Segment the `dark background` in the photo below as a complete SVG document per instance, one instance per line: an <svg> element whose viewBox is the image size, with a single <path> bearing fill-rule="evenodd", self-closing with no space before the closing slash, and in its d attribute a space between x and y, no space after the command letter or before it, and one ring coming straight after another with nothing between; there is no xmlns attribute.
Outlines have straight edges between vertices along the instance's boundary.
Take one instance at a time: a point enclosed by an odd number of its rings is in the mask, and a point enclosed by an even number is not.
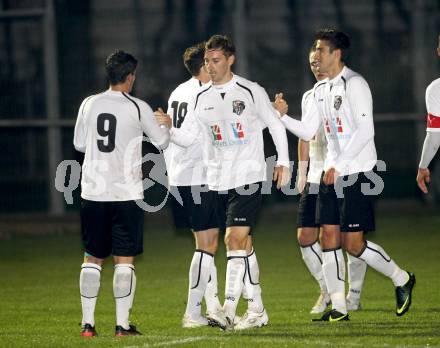
<svg viewBox="0 0 440 348"><path fill-rule="evenodd" d="M322 27L333 27L346 31L353 40L348 65L367 79L373 94L375 117L376 143L379 159L386 162L384 200L436 205L439 196L440 176L434 167L433 182L430 195L422 197L415 183L416 170L425 133L426 114L424 96L426 85L439 76L440 61L435 52L440 31L440 1L432 0L301 1L287 0L167 0L145 1L137 0L115 1L96 0L82 1L24 1L0 0L0 169L0 214L31 212L58 214L77 209L78 189L75 193L75 205L64 204L64 196L53 188L57 162L75 158L72 144L73 128L80 102L86 97L107 88L103 67L106 56L116 49L124 49L139 59L134 95L147 101L153 108L164 107L172 90L189 77L183 66L181 57L185 48L218 33L230 35L238 48L235 72L262 85L271 96L282 90L289 105L289 114L300 115L301 95L313 86L313 77L309 71L307 55L315 31ZM273 197L265 197L265 203L297 201L277 192ZM296 160L296 137L289 135L290 160ZM160 200L163 190L157 186L146 195ZM266 155L273 155L273 145L266 135Z"/></svg>

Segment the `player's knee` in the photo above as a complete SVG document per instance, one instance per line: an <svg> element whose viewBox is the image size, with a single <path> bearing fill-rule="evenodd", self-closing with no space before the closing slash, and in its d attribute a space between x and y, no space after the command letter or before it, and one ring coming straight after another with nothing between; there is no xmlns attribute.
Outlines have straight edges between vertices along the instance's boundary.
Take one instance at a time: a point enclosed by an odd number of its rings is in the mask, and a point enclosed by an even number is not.
<svg viewBox="0 0 440 348"><path fill-rule="evenodd" d="M247 238L241 238L241 236L231 233L227 233L225 236L225 243L229 250L246 250Z"/></svg>
<svg viewBox="0 0 440 348"><path fill-rule="evenodd" d="M343 239L342 241L342 245L343 249L353 256L357 257L361 254L364 248L364 241L353 240L347 239Z"/></svg>
<svg viewBox="0 0 440 348"><path fill-rule="evenodd" d="M301 228L299 229L298 230L297 237L299 245L302 247L310 246L310 245L314 244L317 240L317 235L313 231L309 231L306 229Z"/></svg>

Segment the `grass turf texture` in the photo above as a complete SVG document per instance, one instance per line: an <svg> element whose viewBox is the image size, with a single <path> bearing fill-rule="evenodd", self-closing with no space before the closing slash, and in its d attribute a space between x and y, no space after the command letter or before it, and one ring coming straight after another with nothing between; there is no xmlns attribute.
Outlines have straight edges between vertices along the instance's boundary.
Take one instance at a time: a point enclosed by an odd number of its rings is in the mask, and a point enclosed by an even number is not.
<svg viewBox="0 0 440 348"><path fill-rule="evenodd" d="M395 315L394 287L390 281L370 268L367 273L362 299L363 311L350 313L351 321L338 323L312 323L309 311L318 295L317 286L302 262L295 237L293 212L274 214L263 214L254 233L254 241L260 265L264 302L271 319L268 327L240 332L225 332L209 327L189 330L181 329L181 319L184 311L187 291L187 273L193 250L192 237L175 237L168 221L146 222L144 255L138 260L136 269L138 281L135 302L131 320L145 336L114 338L114 301L112 295L112 266L110 261L105 264L101 279L101 288L95 316L99 338L83 338L79 336L81 315L78 285L78 278L82 257L79 231L35 236L10 234L8 238L0 241L1 302L0 307L0 347L157 347L161 346L198 347L342 347L403 347L440 346L440 265L438 259L440 216L396 215L378 217L378 231L368 237L382 245L400 266L416 273L417 278L412 307L406 315L400 318ZM225 253L221 241L216 260L219 276L219 294L224 293ZM245 304L240 302L238 314L245 310Z"/></svg>

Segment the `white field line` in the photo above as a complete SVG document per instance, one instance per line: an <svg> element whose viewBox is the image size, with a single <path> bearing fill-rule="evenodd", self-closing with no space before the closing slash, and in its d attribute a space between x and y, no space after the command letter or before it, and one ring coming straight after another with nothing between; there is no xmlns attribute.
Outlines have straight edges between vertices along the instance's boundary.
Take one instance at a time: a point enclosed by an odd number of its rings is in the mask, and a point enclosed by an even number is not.
<svg viewBox="0 0 440 348"><path fill-rule="evenodd" d="M147 348L152 347L169 346L181 344L194 342L199 341L206 339L211 339L211 337L205 336L197 336L193 337L188 337L180 339L175 339L175 340L160 342L154 343L148 344L150 343L146 343L142 345L134 345L126 346L123 348ZM157 337L153 337L156 338L157 340ZM162 338L165 339L165 337Z"/></svg>

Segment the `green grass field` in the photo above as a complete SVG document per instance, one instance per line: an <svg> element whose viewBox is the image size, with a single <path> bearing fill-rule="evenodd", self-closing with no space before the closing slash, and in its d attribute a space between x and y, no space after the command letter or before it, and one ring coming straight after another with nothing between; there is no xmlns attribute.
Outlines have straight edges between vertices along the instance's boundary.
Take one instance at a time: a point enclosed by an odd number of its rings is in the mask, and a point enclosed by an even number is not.
<svg viewBox="0 0 440 348"><path fill-rule="evenodd" d="M270 325L264 328L242 332L224 332L214 328L186 330L181 328L181 319L185 308L188 266L193 252L193 238L174 236L168 220L162 221L156 217L146 225L144 255L137 261L137 274L138 282L134 308L131 319L145 335L138 337L114 338L114 302L112 296L112 266L110 262L105 265L102 275L101 289L96 310L96 326L100 337L85 339L79 336L81 315L78 282L79 271L82 258L79 229L34 236L3 232L3 238L0 242L0 347L160 347L164 346L195 347L393 347L440 347L440 264L438 260L440 241L440 215L425 215L399 214L378 217L378 231L368 237L383 246L399 265L414 272L417 278L412 307L406 315L400 318L395 315L394 289L391 281L368 269L362 300L363 311L352 313L350 322L332 323L312 323L309 311L318 295L318 288L303 264L296 242L294 230L294 213L284 209L282 213L264 213L253 236L260 265L263 297L270 319ZM221 242L216 261L219 273L219 293L223 293L225 262L224 246ZM245 307L241 302L238 313L243 312Z"/></svg>

